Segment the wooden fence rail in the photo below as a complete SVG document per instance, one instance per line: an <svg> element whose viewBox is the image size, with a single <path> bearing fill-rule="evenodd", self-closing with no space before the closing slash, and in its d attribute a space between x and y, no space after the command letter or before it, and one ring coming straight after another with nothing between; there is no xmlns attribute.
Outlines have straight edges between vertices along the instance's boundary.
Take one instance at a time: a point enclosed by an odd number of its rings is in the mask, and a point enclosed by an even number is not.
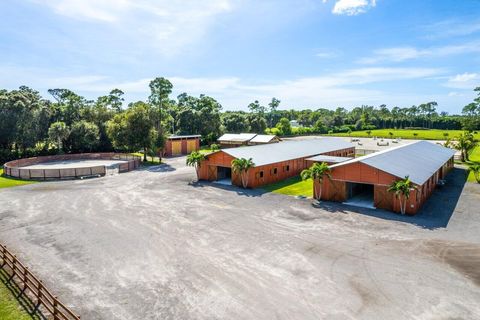
<svg viewBox="0 0 480 320"><path fill-rule="evenodd" d="M29 269L20 262L15 255L10 252L7 247L0 244L0 268L4 270L9 278L8 280L15 282L21 293L27 295L34 305L35 310L42 310L43 313L47 313L52 320L80 320L80 316L74 314L71 310L58 300L58 298L51 293L36 276L31 273Z"/></svg>

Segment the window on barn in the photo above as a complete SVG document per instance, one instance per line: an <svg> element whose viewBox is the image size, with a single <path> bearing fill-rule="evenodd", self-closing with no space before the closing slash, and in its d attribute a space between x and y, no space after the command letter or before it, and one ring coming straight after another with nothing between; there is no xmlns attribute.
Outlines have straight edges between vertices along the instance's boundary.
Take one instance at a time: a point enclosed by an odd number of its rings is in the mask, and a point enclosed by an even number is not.
<svg viewBox="0 0 480 320"><path fill-rule="evenodd" d="M275 175L277 174L277 168L273 168L272 170L272 174Z"/></svg>
<svg viewBox="0 0 480 320"><path fill-rule="evenodd" d="M289 165L286 165L285 167L285 171L287 171L288 173L289 169Z"/></svg>
<svg viewBox="0 0 480 320"><path fill-rule="evenodd" d="M264 174L264 172L262 171L258 171L260 172L256 172L255 177L257 179L263 178Z"/></svg>

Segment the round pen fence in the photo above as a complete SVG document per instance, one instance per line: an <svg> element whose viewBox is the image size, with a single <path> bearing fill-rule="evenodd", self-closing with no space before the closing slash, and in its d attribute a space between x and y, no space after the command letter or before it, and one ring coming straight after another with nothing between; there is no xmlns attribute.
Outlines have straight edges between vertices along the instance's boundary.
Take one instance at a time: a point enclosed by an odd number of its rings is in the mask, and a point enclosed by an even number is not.
<svg viewBox="0 0 480 320"><path fill-rule="evenodd" d="M139 168L141 157L129 154L115 153L83 153L81 154L70 154L50 156L43 156L16 160L8 162L4 164L4 174L11 177L29 180L45 180L68 179L78 178L88 176L105 176L110 169L120 173L130 171ZM76 167L73 162L77 161L81 164L82 160L118 160L119 162L113 165L104 165L100 164L94 165L83 165ZM49 168L49 164L57 162L67 162L71 160L72 164L67 168ZM36 165L36 168L25 168ZM45 163L45 167L38 166Z"/></svg>

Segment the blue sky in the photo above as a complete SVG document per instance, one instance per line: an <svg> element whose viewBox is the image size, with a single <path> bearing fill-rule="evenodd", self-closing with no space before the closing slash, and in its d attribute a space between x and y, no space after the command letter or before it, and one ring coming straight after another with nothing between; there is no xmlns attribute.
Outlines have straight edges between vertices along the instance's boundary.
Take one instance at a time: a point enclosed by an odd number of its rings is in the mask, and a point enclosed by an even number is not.
<svg viewBox="0 0 480 320"><path fill-rule="evenodd" d="M46 96L48 88L68 88L92 99L115 88L125 91L127 101L146 99L148 95L148 81L157 76L165 76L173 82L175 95L184 92L194 95L205 93L218 99L226 110L246 109L247 104L257 99L266 104L274 96L282 101L281 108L353 107L365 104L403 107L437 100L439 111L457 113L474 98L473 88L480 85L480 0L410 0L206 0L200 1L180 0L4 0L0 3L0 88L14 89L21 85L31 86Z"/></svg>

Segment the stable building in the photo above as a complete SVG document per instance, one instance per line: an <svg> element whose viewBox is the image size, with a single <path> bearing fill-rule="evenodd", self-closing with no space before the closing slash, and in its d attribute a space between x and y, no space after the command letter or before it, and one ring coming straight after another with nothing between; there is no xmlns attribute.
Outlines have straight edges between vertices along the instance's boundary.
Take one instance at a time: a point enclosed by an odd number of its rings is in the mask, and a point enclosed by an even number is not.
<svg viewBox="0 0 480 320"><path fill-rule="evenodd" d="M252 139L248 142L248 145L257 145L262 144L277 143L281 141L281 139L275 135L259 135L261 134L257 135Z"/></svg>
<svg viewBox="0 0 480 320"><path fill-rule="evenodd" d="M237 133L239 134L226 133L216 140L221 147L227 148L232 147L238 147L244 145L248 145L248 142L256 136L256 134L254 133Z"/></svg>
<svg viewBox="0 0 480 320"><path fill-rule="evenodd" d="M420 141L382 151L331 165L330 178L323 178L321 200L336 201L363 207L379 208L400 213L400 202L393 193L386 191L393 182L408 176L412 182L416 186L416 190L411 191L409 200L407 200L406 213L412 215L418 212L421 207L432 193L440 180L444 179L448 172L453 168L455 151L427 141Z"/></svg>
<svg viewBox="0 0 480 320"><path fill-rule="evenodd" d="M298 175L303 170L309 166L307 159L318 155L341 156L347 157L355 155L355 149L354 145L340 138L332 138L323 138L303 140L294 140L277 143L225 149L206 155L206 159L201 165L199 171L199 178L202 180L215 181L221 181L226 184L231 184L241 186L241 179L240 174L233 172L231 166L232 160L241 158L250 159L254 162L255 166L248 171L248 187L253 188L277 182Z"/></svg>
<svg viewBox="0 0 480 320"><path fill-rule="evenodd" d="M200 150L200 141L201 135L172 135L167 138L166 143L164 155L167 156L176 156L189 154L194 151Z"/></svg>
<svg viewBox="0 0 480 320"><path fill-rule="evenodd" d="M277 136L273 135L267 135L251 133L242 133L236 134L230 133L226 133L217 139L218 144L223 148L244 146L245 145L254 145L263 144L276 143L281 141Z"/></svg>

